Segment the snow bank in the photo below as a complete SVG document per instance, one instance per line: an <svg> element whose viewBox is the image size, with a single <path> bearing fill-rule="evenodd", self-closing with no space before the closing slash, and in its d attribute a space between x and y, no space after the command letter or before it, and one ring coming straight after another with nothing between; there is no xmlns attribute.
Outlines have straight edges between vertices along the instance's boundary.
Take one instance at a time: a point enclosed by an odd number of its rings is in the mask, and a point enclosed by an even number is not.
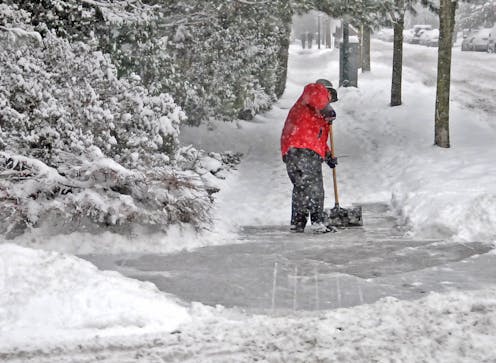
<svg viewBox="0 0 496 363"><path fill-rule="evenodd" d="M392 298L385 298L374 304L366 305L308 316L297 316L293 319L285 317L277 318L257 317L231 328L229 333L222 337L222 342L226 345L245 346L244 351L253 351L237 361L250 361L255 354L259 359L274 362L403 362L487 362L496 360L496 353L493 346L496 336L496 290L490 289L482 291L445 294L432 294L419 301L402 301ZM223 346L227 351L230 346Z"/></svg>
<svg viewBox="0 0 496 363"><path fill-rule="evenodd" d="M458 362L469 363L494 362L496 358L494 343L496 336L496 290L489 289L480 291L433 294L419 301L400 301L393 298L385 298L373 304L319 313L296 313L286 316L247 315L233 310L226 310L194 304L192 310L193 321L174 334L110 338L80 343L74 346L64 346L65 355L60 355L61 347L54 345L42 349L47 352L52 352L58 361L73 361L75 356L81 361L118 362L151 362L160 357L169 361L186 363L201 362L252 362L256 361L277 363L338 362L399 362L406 363L429 362ZM36 356L36 363L52 362L54 357L49 353L45 356ZM29 355L20 353L21 357Z"/></svg>
<svg viewBox="0 0 496 363"><path fill-rule="evenodd" d="M37 229L33 229L12 240L5 240L0 237L0 243L14 243L26 247L57 251L64 253L81 255L88 254L153 253L170 253L207 246L231 243L236 236L222 231L200 233L191 226L187 225L177 226L170 226L167 233L150 231L146 226L132 226L128 234L115 233L110 231L77 232L53 235L53 227L47 225Z"/></svg>
<svg viewBox="0 0 496 363"><path fill-rule="evenodd" d="M45 342L75 340L89 337L155 331L172 331L181 324L191 320L188 311L171 298L160 292L152 283L142 282L123 277L117 272L100 271L92 264L75 257L58 253L30 249L11 244L0 244L0 251L0 337L0 348L17 347Z"/></svg>

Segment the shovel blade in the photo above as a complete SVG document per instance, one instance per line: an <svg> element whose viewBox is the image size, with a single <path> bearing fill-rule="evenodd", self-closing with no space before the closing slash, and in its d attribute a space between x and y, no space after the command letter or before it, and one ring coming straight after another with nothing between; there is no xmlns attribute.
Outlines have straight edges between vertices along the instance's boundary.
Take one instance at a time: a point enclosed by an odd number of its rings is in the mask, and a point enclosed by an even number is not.
<svg viewBox="0 0 496 363"><path fill-rule="evenodd" d="M325 224L329 226L340 227L344 227L363 226L362 211L362 207L360 206L349 208L344 208L337 206L337 207L326 209L324 210L325 218L326 219Z"/></svg>

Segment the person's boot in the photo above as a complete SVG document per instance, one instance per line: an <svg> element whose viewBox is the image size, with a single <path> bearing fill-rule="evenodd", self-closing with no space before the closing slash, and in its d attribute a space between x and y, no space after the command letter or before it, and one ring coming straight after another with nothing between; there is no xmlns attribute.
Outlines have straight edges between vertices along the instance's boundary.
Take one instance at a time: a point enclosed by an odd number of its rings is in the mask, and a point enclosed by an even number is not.
<svg viewBox="0 0 496 363"><path fill-rule="evenodd" d="M305 227L300 224L291 224L290 227L290 232L297 233L303 233Z"/></svg>
<svg viewBox="0 0 496 363"><path fill-rule="evenodd" d="M289 227L289 231L295 233L301 233L305 232L305 227L299 226L295 224L293 224Z"/></svg>
<svg viewBox="0 0 496 363"><path fill-rule="evenodd" d="M290 231L296 233L303 233L308 220L303 213L293 213L291 219Z"/></svg>

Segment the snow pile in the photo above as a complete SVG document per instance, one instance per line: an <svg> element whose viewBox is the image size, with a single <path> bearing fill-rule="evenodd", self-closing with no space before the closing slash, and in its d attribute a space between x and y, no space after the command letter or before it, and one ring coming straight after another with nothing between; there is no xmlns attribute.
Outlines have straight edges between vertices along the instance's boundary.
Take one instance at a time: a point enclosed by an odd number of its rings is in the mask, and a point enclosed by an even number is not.
<svg viewBox="0 0 496 363"><path fill-rule="evenodd" d="M53 340L69 340L100 335L113 335L121 333L132 333L152 331L172 331L182 324L190 321L189 312L170 297L162 293L152 284L126 278L115 272L102 272L90 263L75 257L58 253L28 249L11 244L0 244L0 281L2 294L0 296L0 343L3 347L29 342L49 342Z"/></svg>
<svg viewBox="0 0 496 363"><path fill-rule="evenodd" d="M275 362L368 362L372 361L425 362L488 362L496 359L493 343L496 338L496 290L489 289L483 291L443 294L432 294L419 301L402 301L392 298L385 298L373 304L318 314L297 314L278 318L263 316L257 316L248 319L236 318L217 320L214 313L206 325L194 331L187 328L183 332L182 342L195 341L200 348L190 353L197 359L207 347L197 343L209 337L208 347L210 351L225 352L224 359L207 360L211 362L224 362L229 356L237 361L248 361L257 360Z"/></svg>
<svg viewBox="0 0 496 363"><path fill-rule="evenodd" d="M52 362L55 356L60 361L73 361L75 356L82 361L93 361L119 363L124 361L143 362L155 361L159 357L166 357L166 361L187 363L200 362L218 363L225 362L247 362L258 361L279 363L286 362L302 363L311 362L402 362L406 363L427 362L460 362L469 363L492 362L496 360L496 352L493 344L496 337L496 290L489 290L444 294L433 294L419 301L399 301L393 298L385 298L374 304L320 313L295 313L290 316L277 317L264 315L250 316L231 310L216 309L193 303L191 324L184 325L176 334L117 337L90 340L76 344L63 346L64 354L60 354L61 346L53 343L35 351L21 350L20 357L33 354L37 363ZM16 353L11 353L12 361L16 361ZM41 350L47 355L39 355Z"/></svg>

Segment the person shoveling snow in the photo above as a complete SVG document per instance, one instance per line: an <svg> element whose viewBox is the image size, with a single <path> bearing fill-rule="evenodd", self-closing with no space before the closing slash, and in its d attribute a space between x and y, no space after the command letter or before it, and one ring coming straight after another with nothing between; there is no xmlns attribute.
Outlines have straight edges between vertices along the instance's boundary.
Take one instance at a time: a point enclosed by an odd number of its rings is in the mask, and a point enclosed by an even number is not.
<svg viewBox="0 0 496 363"><path fill-rule="evenodd" d="M291 232L303 232L307 223L308 215L310 213L311 228L314 233L327 233L333 231L332 227L324 224L324 192L322 172L322 162L326 162L329 167L334 168L337 163L337 159L333 157L327 142L330 129L330 125L337 115L330 104L333 100L331 91L332 85L328 80L318 80L317 82L306 85L302 94L290 111L285 122L281 137L281 151L283 160L286 165L288 175L293 185L291 223Z"/></svg>

